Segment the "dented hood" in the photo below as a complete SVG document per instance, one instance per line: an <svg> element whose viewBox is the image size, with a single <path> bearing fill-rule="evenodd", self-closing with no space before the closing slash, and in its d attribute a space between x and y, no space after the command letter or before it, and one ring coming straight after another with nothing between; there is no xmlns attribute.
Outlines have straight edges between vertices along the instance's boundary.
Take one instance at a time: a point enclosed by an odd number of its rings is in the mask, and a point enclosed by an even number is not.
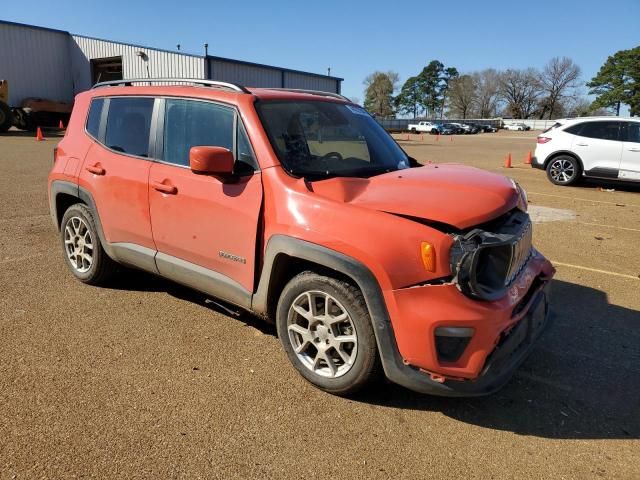
<svg viewBox="0 0 640 480"><path fill-rule="evenodd" d="M518 201L518 192L509 178L471 167L451 164L440 164L402 170L369 178L335 178L313 183L313 192L333 200L389 213L415 217L430 221L448 224L460 229L471 227L491 220L507 212L515 207Z"/></svg>

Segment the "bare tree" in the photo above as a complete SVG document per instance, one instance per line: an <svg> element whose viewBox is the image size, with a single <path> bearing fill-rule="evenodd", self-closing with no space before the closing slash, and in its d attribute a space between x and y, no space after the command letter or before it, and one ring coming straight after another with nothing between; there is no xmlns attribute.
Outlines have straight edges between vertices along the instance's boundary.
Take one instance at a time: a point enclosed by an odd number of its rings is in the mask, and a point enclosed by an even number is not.
<svg viewBox="0 0 640 480"><path fill-rule="evenodd" d="M580 67L567 57L554 57L547 63L542 72L540 78L540 86L546 95L546 100L543 104L543 108L541 118L547 113L550 120L556 112L558 103L566 96L579 86L581 71Z"/></svg>
<svg viewBox="0 0 640 480"><path fill-rule="evenodd" d="M471 112L477 100L477 88L474 78L470 75L464 75L451 79L449 83L448 93L450 114L456 117L467 118Z"/></svg>
<svg viewBox="0 0 640 480"><path fill-rule="evenodd" d="M476 87L477 100L476 101L476 110L475 114L480 118L490 118L495 116L498 105L499 95L499 75L496 70L492 68L472 73Z"/></svg>
<svg viewBox="0 0 640 480"><path fill-rule="evenodd" d="M515 118L525 119L530 117L536 110L538 99L541 93L541 87L538 79L540 74L533 68L523 69L524 70L509 69L500 73L498 82L500 95L507 105L507 111Z"/></svg>

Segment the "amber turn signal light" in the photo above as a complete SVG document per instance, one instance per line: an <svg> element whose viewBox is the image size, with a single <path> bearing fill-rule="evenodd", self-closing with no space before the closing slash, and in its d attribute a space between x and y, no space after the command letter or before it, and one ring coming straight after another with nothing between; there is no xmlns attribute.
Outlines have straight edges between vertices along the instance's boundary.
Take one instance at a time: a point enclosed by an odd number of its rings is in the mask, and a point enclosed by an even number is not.
<svg viewBox="0 0 640 480"><path fill-rule="evenodd" d="M421 242L421 255L424 266L426 270L431 272L435 272L436 268L436 260L435 249L431 243L425 242Z"/></svg>

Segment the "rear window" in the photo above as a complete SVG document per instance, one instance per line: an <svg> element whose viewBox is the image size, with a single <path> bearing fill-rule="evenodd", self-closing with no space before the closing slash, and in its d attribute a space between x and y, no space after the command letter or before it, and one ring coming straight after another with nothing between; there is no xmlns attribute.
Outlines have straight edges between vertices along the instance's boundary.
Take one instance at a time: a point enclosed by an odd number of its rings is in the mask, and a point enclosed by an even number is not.
<svg viewBox="0 0 640 480"><path fill-rule="evenodd" d="M104 98L97 98L92 100L90 107L86 125L86 130L90 135L96 139L98 139L100 123L100 121L104 103Z"/></svg>
<svg viewBox="0 0 640 480"><path fill-rule="evenodd" d="M139 98L134 97L128 98L110 98L105 137L105 144L111 149L123 153L143 157L148 157L149 141L151 120L154 102L153 98Z"/></svg>

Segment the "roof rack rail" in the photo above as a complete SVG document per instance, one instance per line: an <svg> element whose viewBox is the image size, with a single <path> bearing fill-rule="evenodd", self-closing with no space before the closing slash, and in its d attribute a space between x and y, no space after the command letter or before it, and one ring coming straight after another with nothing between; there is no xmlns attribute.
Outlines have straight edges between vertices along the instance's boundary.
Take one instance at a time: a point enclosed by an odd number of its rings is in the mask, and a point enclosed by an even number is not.
<svg viewBox="0 0 640 480"><path fill-rule="evenodd" d="M107 86L130 86L134 83L148 83L152 82L163 83L186 83L205 86L224 88L233 91L245 93L252 93L243 86L227 82L189 78L137 78L133 79L126 79L96 83L92 88L99 88Z"/></svg>
<svg viewBox="0 0 640 480"><path fill-rule="evenodd" d="M273 90L286 91L291 92L312 94L314 95L330 97L348 101L350 102L351 100L344 96L340 94L330 92L313 90L305 89L278 88L268 88L266 89Z"/></svg>

